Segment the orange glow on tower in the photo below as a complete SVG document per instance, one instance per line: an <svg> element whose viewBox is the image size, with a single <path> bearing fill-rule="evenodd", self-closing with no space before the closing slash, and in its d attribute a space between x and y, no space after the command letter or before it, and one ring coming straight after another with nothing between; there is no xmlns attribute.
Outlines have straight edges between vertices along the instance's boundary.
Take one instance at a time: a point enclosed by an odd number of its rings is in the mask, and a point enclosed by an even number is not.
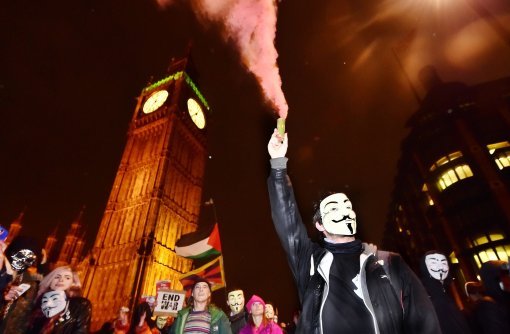
<svg viewBox="0 0 510 334"><path fill-rule="evenodd" d="M85 296L91 300L94 307L92 329L97 329L105 322L115 317L120 307L126 305L132 309L142 295L155 295L155 282L164 279L171 280L171 289L180 289L179 276L191 269L192 261L175 255L175 243L182 235L196 230L201 203L203 179L207 154L205 146L205 124L197 123L196 116L199 111L205 114L209 106L188 74L189 64L188 58L172 62L166 77L145 87L140 94L129 129L127 141L92 251L89 261L91 265L85 275ZM192 98L198 107L193 110L188 110L187 102Z"/></svg>

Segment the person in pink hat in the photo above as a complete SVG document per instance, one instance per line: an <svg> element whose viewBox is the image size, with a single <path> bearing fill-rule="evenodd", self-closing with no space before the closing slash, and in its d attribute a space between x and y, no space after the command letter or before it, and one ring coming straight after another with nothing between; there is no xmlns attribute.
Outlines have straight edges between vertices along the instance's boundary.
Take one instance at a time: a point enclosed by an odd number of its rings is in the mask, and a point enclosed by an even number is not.
<svg viewBox="0 0 510 334"><path fill-rule="evenodd" d="M241 330L238 334L283 334L282 330L277 324L268 321L264 314L265 304L264 300L260 297L254 294L250 299L246 305L249 315L247 324Z"/></svg>

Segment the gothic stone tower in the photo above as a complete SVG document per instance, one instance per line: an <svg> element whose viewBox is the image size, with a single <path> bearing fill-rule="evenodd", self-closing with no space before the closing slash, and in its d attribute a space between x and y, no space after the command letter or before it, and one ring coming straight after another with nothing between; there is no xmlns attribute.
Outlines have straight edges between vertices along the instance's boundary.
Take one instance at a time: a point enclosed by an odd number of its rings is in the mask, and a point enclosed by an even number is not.
<svg viewBox="0 0 510 334"><path fill-rule="evenodd" d="M66 235L57 260L55 267L70 265L73 267L77 265L78 260L80 259L84 244L83 239L83 227L81 222L84 211L83 207L76 219L72 222L71 226ZM47 245L51 240L51 235L47 240ZM48 254L51 251L45 248Z"/></svg>
<svg viewBox="0 0 510 334"><path fill-rule="evenodd" d="M190 76L191 72L188 59L183 59L171 63L168 76L144 88L139 96L129 130L127 142L93 248L91 264L85 279L85 294L93 304L92 328L98 328L102 323L115 317L119 308L124 305L132 309L142 295L155 295L155 282L162 279L170 279L173 289L182 289L177 277L191 269L192 261L175 255L175 243L181 235L196 231L200 207L206 155L204 128L206 124L205 111L210 108Z"/></svg>

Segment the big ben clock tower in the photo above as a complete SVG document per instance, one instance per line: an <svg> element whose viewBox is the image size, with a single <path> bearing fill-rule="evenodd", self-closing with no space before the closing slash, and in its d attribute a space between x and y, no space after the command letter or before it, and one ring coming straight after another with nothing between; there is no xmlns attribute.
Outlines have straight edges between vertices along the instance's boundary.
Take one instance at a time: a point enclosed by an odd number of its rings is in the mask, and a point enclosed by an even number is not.
<svg viewBox="0 0 510 334"><path fill-rule="evenodd" d="M92 328L97 328L103 323L112 319L122 305L133 307L141 295L155 295L155 282L162 279L170 279L173 289L181 289L178 277L191 269L191 260L175 256L175 243L182 235L196 230L200 207L204 172L207 153L205 147L206 112L210 108L189 74L188 58L171 63L168 76L144 88L139 97L130 126L126 145L92 251L93 262L85 278L85 294L93 304Z"/></svg>

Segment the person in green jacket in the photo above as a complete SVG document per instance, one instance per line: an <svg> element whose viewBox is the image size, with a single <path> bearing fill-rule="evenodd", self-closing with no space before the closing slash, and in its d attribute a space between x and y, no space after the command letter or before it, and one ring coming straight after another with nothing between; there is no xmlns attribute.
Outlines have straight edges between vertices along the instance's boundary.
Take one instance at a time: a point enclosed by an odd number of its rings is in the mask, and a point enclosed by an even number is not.
<svg viewBox="0 0 510 334"><path fill-rule="evenodd" d="M229 320L224 312L210 302L211 298L211 287L208 281L199 278L194 284L192 288L192 296L190 306L179 311L175 322L172 327L171 334L201 333L220 334L232 334Z"/></svg>

